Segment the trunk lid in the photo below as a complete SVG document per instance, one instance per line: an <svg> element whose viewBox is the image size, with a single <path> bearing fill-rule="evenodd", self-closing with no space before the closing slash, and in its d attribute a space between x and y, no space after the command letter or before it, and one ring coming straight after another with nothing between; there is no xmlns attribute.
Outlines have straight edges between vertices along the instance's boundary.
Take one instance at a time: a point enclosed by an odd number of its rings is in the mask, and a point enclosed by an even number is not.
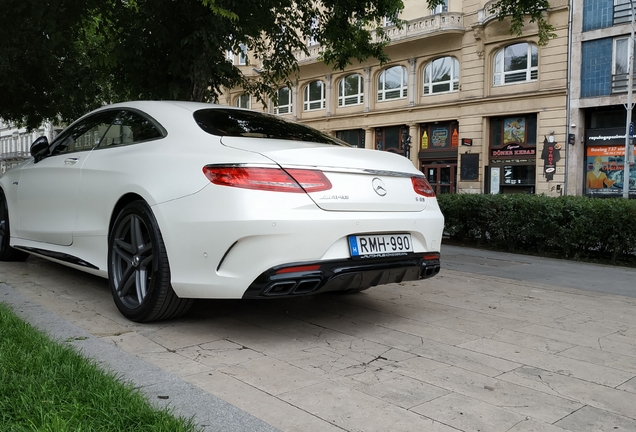
<svg viewBox="0 0 636 432"><path fill-rule="evenodd" d="M308 194L319 208L329 211L377 211L386 212L409 211L416 212L423 211L429 199L416 193L411 180L411 176L423 176L409 160L400 155L373 150L307 142L270 139L247 139L243 137L224 137L220 140L226 146L258 153L268 158L283 168L317 169L323 172L333 185L329 191L315 192Z"/></svg>

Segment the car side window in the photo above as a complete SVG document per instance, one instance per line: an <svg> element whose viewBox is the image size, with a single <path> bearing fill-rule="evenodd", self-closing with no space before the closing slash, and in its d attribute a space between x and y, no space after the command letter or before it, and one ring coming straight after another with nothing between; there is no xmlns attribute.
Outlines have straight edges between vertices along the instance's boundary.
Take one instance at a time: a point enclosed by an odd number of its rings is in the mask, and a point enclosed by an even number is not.
<svg viewBox="0 0 636 432"><path fill-rule="evenodd" d="M103 137L107 132L119 111L104 111L91 116L81 121L64 131L51 145L51 155L56 155L82 151L90 150L98 146Z"/></svg>
<svg viewBox="0 0 636 432"><path fill-rule="evenodd" d="M126 145L134 143L163 137L164 135L154 123L153 121L136 112L126 110L119 112L112 125L108 130L100 144L100 148L114 146Z"/></svg>

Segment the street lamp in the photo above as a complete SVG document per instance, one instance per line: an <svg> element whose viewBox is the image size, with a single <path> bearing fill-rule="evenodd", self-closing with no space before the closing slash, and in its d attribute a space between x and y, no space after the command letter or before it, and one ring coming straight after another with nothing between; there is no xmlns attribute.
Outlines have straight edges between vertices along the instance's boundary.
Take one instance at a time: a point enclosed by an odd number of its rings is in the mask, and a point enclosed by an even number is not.
<svg viewBox="0 0 636 432"><path fill-rule="evenodd" d="M629 198L630 172L630 164L634 162L633 157L632 137L634 133L634 127L632 123L632 110L634 105L632 101L633 91L633 74L634 52L634 9L633 0L630 0L631 28L631 34L628 43L628 61L627 68L628 78L627 101L625 105L627 117L626 122L625 147L623 182L623 198Z"/></svg>

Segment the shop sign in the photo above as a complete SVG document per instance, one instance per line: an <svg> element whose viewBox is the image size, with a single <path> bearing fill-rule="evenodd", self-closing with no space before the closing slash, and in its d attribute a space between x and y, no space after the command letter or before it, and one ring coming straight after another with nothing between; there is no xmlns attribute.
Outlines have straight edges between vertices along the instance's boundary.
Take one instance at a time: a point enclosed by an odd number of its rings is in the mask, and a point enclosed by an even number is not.
<svg viewBox="0 0 636 432"><path fill-rule="evenodd" d="M591 196L622 196L623 189L625 151L625 146L615 145L604 145L602 146L588 146L586 149L586 160L587 164L586 181L586 193ZM630 170L629 185L629 196L636 195L636 174L635 170Z"/></svg>
<svg viewBox="0 0 636 432"><path fill-rule="evenodd" d="M431 131L431 144L433 148L444 148L448 147L448 129L444 128L438 128Z"/></svg>
<svg viewBox="0 0 636 432"><path fill-rule="evenodd" d="M454 128L451 137L451 147L453 148L457 148L458 146L459 139L458 136L458 130Z"/></svg>
<svg viewBox="0 0 636 432"><path fill-rule="evenodd" d="M519 144L509 144L504 147L500 149L491 149L491 157L506 157L527 156L531 156L536 155L536 148L528 148L524 147Z"/></svg>
<svg viewBox="0 0 636 432"><path fill-rule="evenodd" d="M553 141L551 142L544 136L544 147L542 152L541 157L544 161L544 174L547 181L553 180L553 177L556 170L556 164L560 159L560 153L561 145Z"/></svg>
<svg viewBox="0 0 636 432"><path fill-rule="evenodd" d="M626 135L625 128L609 128L607 129L591 129L587 131L586 136L586 141L588 145L619 145L622 143L624 146Z"/></svg>

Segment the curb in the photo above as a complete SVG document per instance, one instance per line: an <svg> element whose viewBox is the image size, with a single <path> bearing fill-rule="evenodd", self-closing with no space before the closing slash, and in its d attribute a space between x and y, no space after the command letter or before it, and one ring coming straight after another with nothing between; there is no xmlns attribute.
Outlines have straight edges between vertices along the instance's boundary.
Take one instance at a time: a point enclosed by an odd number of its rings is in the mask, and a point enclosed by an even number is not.
<svg viewBox="0 0 636 432"><path fill-rule="evenodd" d="M114 345L105 342L63 319L36 303L27 299L5 284L0 283L0 301L10 306L19 317L45 333L54 340L73 346L82 355L93 360L102 368L114 372L120 380L132 383L156 408L169 408L175 415L190 418L204 431L243 432L280 432L280 430L183 380L173 374L146 362L122 350Z"/></svg>

